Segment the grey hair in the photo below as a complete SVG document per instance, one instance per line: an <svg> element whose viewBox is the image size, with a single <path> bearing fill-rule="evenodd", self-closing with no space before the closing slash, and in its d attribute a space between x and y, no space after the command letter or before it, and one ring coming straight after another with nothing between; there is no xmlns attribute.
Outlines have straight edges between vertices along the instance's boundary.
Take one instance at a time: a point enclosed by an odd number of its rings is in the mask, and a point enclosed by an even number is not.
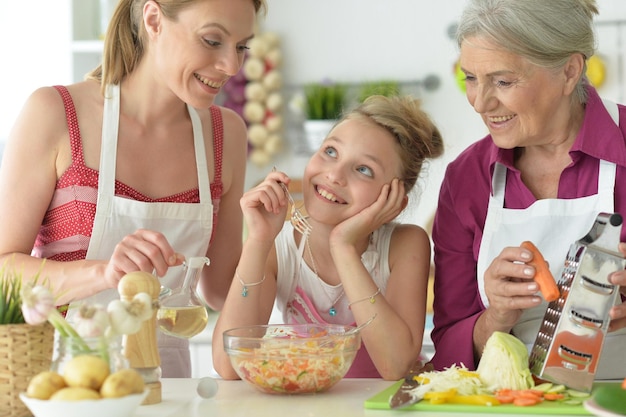
<svg viewBox="0 0 626 417"><path fill-rule="evenodd" d="M594 15L598 14L596 0L469 0L462 14L456 33L456 39L459 49L466 38L475 36L484 37L514 54L524 57L537 66L553 69L561 68L573 54L581 53L585 59L583 74L576 87L575 96L581 104L587 102L587 94L585 86L588 82L585 75L586 69L586 60L594 54L596 46L593 22Z"/></svg>

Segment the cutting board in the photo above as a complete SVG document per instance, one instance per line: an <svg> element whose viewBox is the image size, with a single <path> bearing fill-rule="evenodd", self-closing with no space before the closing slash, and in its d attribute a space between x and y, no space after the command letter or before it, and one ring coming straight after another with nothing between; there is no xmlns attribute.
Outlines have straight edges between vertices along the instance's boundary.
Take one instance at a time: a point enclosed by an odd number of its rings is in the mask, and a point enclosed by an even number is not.
<svg viewBox="0 0 626 417"><path fill-rule="evenodd" d="M534 414L545 415L593 415L581 405L569 405L556 401L545 401L540 404L534 406L524 407L507 404L495 406L460 405L456 404L440 404L434 405L427 401L421 401L409 407L402 408L401 410L431 411L490 414L523 414L530 415ZM399 387L403 381L398 381L386 389L373 396L365 401L365 409L390 409L389 400ZM614 384L611 382L599 382L594 384L594 388L602 384Z"/></svg>

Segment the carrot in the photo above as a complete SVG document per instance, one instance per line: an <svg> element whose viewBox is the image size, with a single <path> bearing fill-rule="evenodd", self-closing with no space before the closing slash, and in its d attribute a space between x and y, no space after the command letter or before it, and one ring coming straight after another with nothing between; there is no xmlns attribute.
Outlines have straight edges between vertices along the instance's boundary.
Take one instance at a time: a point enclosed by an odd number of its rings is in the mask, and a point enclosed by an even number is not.
<svg viewBox="0 0 626 417"><path fill-rule="evenodd" d="M517 393L517 397L525 398L529 398L539 400L543 397L543 392L537 390L529 389L522 389L524 390L519 390L515 393Z"/></svg>
<svg viewBox="0 0 626 417"><path fill-rule="evenodd" d="M548 392L543 395L543 398L548 401L554 401L561 400L565 398L565 395L561 393L554 393Z"/></svg>
<svg viewBox="0 0 626 417"><path fill-rule="evenodd" d="M501 404L512 404L515 398L513 395L509 394L496 394L495 397Z"/></svg>
<svg viewBox="0 0 626 417"><path fill-rule="evenodd" d="M536 405L539 401L539 400L535 398L525 397L518 397L514 399L513 404L517 406L531 406Z"/></svg>
<svg viewBox="0 0 626 417"><path fill-rule="evenodd" d="M540 390L531 388L530 387L527 391L531 394L539 398L542 398L544 394L544 392Z"/></svg>
<svg viewBox="0 0 626 417"><path fill-rule="evenodd" d="M545 300L549 302L557 300L560 296L560 292L552 274L549 269L548 265L543 256L536 246L531 241L523 241L521 247L525 248L533 253L533 260L527 263L534 267L536 271L534 278Z"/></svg>

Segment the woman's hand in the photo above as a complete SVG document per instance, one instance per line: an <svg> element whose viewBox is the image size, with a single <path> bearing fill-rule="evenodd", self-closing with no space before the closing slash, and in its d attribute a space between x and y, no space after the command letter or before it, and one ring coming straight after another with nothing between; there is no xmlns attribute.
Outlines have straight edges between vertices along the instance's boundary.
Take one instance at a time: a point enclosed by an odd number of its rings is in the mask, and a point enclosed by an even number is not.
<svg viewBox="0 0 626 417"><path fill-rule="evenodd" d="M122 277L128 273L138 271L151 272L155 271L158 276L165 276L169 267L180 265L184 262L184 256L175 252L163 234L152 230L139 229L131 235L127 235L121 242L117 244L105 271L105 279L111 288L117 288L117 284Z"/></svg>
<svg viewBox="0 0 626 417"><path fill-rule="evenodd" d="M612 284L620 286L620 293L622 297L622 302L612 307L609 313L611 321L610 320L608 331L614 331L626 327L626 304L623 300L626 295L626 270L621 270L610 274L609 280ZM620 252L626 257L626 242L621 242L618 247Z"/></svg>
<svg viewBox="0 0 626 417"><path fill-rule="evenodd" d="M368 235L396 217L406 205L406 195L404 189L404 185L400 180L396 178L389 184L385 184L382 188L377 200L371 205L352 217L335 226L330 237L330 242L331 246L336 243L342 243L350 245L354 245L362 238Z"/></svg>
<svg viewBox="0 0 626 417"><path fill-rule="evenodd" d="M247 227L248 238L259 240L271 240L273 241L283 227L286 216L288 204L288 199L280 184L281 183L288 184L290 180L288 176L281 172L273 171L267 175L264 181L244 194L241 199L240 204Z"/></svg>
<svg viewBox="0 0 626 417"><path fill-rule="evenodd" d="M486 319L491 331L503 331L508 332L516 323L524 310L541 304L541 299L537 294L538 286L533 280L536 269L526 263L532 260L532 254L529 250L519 247L507 247L495 258L485 272L484 282L486 295L490 303L484 314L487 314Z"/></svg>

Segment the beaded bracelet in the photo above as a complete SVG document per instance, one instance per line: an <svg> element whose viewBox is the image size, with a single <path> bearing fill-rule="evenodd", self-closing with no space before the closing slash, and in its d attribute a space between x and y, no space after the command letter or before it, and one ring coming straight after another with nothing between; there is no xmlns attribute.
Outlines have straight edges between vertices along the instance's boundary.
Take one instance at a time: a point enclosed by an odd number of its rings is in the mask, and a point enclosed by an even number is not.
<svg viewBox="0 0 626 417"><path fill-rule="evenodd" d="M351 306L354 304L364 301L369 300L371 304L374 304L376 300L375 299L376 296L381 292L380 288L377 288L377 291L373 294L372 295L355 301L348 304L348 309L351 309Z"/></svg>
<svg viewBox="0 0 626 417"><path fill-rule="evenodd" d="M265 280L265 274L260 281L253 283L248 284L243 281L238 272L238 270L236 270L235 274L236 276L243 288L241 293L242 297L247 297L248 293L248 288L254 286L256 286L262 284Z"/></svg>

